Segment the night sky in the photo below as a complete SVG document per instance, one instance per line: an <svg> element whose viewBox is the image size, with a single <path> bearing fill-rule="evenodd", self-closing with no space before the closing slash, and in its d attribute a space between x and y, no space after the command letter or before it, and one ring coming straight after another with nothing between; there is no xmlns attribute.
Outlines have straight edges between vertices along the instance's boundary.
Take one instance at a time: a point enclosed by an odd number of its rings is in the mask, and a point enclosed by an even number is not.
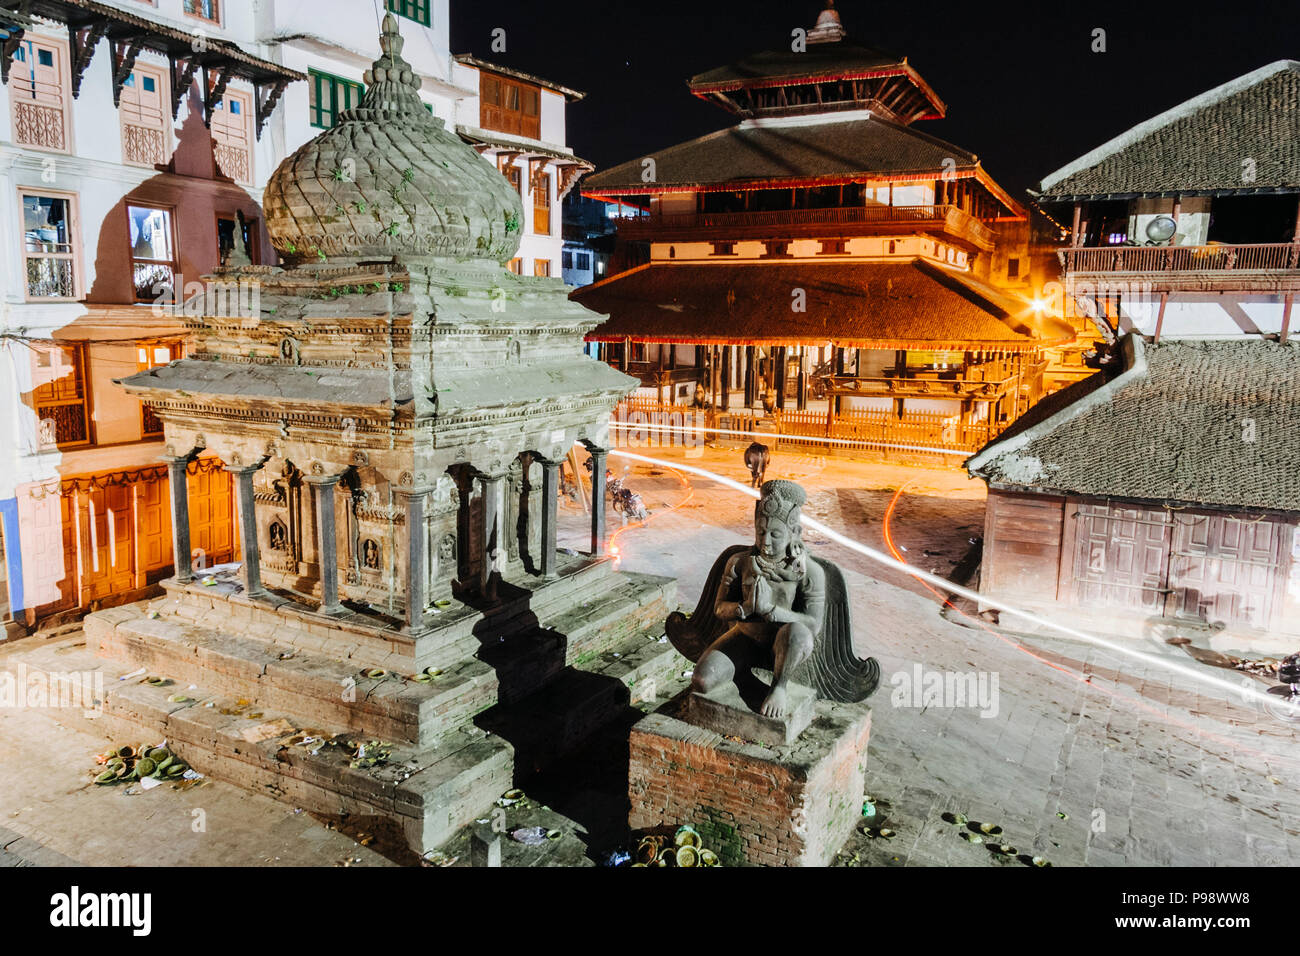
<svg viewBox="0 0 1300 956"><path fill-rule="evenodd" d="M1088 2L1065 0L1022 2L836 0L850 40L906 56L948 106L947 119L918 122L918 128L976 153L992 176L1019 198L1045 175L1137 123L1225 81L1281 58L1300 59L1300 3L1256 0ZM452 48L587 92L586 98L568 109L569 146L602 169L735 123L734 116L691 95L684 84L691 75L760 50L788 46L793 27L812 27L822 0L562 0L547 5L506 0L451 0ZM491 52L491 30L505 28L507 51ZM1106 53L1090 52L1095 27L1106 29Z"/></svg>

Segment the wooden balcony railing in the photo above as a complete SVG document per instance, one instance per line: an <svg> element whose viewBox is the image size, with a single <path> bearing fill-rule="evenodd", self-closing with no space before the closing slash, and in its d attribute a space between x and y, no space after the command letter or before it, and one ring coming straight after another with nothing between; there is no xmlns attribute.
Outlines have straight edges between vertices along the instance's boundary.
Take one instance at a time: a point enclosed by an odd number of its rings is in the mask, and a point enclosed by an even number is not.
<svg viewBox="0 0 1300 956"><path fill-rule="evenodd" d="M993 230L957 206L947 205L927 205L905 206L872 205L848 207L715 213L711 212L655 213L614 219L624 239L654 239L672 232L703 230L746 230L790 227L805 231L810 227L825 226L837 227L898 225L940 228L954 236L967 237L977 245L993 244Z"/></svg>
<svg viewBox="0 0 1300 956"><path fill-rule="evenodd" d="M1294 270L1300 267L1300 243L1273 243L1269 244L1214 244L1199 246L1131 246L1083 247L1058 250L1057 255L1066 273L1165 272L1231 271L1236 272Z"/></svg>

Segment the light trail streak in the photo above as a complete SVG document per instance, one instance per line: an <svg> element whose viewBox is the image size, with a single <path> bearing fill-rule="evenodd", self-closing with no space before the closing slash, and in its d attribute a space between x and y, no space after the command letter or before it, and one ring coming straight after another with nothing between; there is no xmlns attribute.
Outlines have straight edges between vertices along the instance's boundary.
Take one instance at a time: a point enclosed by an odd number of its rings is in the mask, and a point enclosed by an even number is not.
<svg viewBox="0 0 1300 956"><path fill-rule="evenodd" d="M897 570L942 589L948 594L961 596L978 604L982 604L1145 664L1178 674L1191 680L1230 693L1242 701L1253 701L1262 705L1279 703L1278 698L1243 684L1235 684L1228 680L1096 635L1088 633L1020 608L999 598L978 593L934 574L917 568L844 535L814 518L804 515L801 522L843 547L862 555L879 564ZM758 492L742 483L699 467L680 462L672 463L627 451L611 449L609 454L652 465L680 470L711 480L755 499L759 497Z"/></svg>
<svg viewBox="0 0 1300 956"><path fill-rule="evenodd" d="M818 445L828 444L861 446L866 445L876 448L913 451L969 457L973 452L966 450L957 450L934 447L896 444L859 439L842 439L825 436L811 436L755 432L751 431L679 425L611 421L610 429L643 429L662 432L685 432L705 434L720 434L749 437L784 439L791 442L805 442Z"/></svg>

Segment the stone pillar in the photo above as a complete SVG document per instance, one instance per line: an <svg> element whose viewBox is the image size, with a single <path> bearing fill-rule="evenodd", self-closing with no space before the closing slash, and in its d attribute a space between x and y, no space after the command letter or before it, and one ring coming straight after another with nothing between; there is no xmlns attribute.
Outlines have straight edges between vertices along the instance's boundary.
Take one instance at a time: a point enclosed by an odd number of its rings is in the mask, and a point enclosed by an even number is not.
<svg viewBox="0 0 1300 956"><path fill-rule="evenodd" d="M306 475L303 479L313 486L318 545L318 565L320 570L321 600L320 613L336 615L345 611L338 598L338 575L335 492L342 475Z"/></svg>
<svg viewBox="0 0 1300 956"><path fill-rule="evenodd" d="M605 553L604 539L606 530L606 482L605 478L608 450L589 446L593 466L592 475L592 545L591 552L594 557Z"/></svg>
<svg viewBox="0 0 1300 956"><path fill-rule="evenodd" d="M541 523L540 566L542 576L548 579L556 577L557 549L558 483L560 462L538 458L543 470Z"/></svg>
<svg viewBox="0 0 1300 956"><path fill-rule="evenodd" d="M242 577L246 596L252 598L265 597L269 593L263 588L260 577L260 554L253 485L253 476L263 466L259 464L247 466L226 466L225 470L235 476L243 567Z"/></svg>
<svg viewBox="0 0 1300 956"><path fill-rule="evenodd" d="M479 531L482 537L480 580L480 593L489 597L494 594L493 575L498 563L504 568L505 554L505 544L502 538L501 520L502 516L502 498L505 475L501 474L491 475L480 473L475 476L481 487L483 504L483 523Z"/></svg>
<svg viewBox="0 0 1300 956"><path fill-rule="evenodd" d="M425 527L425 507L430 488L394 488L395 493L405 499L405 545L407 565L406 582L406 621L409 632L418 632L424 628L424 614L428 599L428 587L427 556L428 538Z"/></svg>
<svg viewBox="0 0 1300 956"><path fill-rule="evenodd" d="M184 584L193 580L188 504L187 467L191 460L191 456L164 456L162 460L168 465L171 517L174 557L174 577L177 582Z"/></svg>

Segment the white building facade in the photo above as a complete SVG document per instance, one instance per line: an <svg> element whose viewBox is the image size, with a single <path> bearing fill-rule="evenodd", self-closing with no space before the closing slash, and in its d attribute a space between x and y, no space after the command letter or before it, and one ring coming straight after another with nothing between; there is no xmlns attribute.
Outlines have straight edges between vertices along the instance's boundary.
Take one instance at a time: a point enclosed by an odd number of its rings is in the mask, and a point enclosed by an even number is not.
<svg viewBox="0 0 1300 956"><path fill-rule="evenodd" d="M279 162L358 103L380 26L372 3L232 2L225 0L35 0L21 16L0 14L5 83L0 88L0 288L0 616L8 631L103 604L136 598L171 571L171 546L161 424L112 380L180 358L186 346L182 302L233 253L270 266L278 261L263 228L262 189ZM522 191L524 241L514 269L524 275L560 275L560 198L587 167L565 145L564 107L581 94L451 53L448 0L386 0L405 38L404 55L423 79L422 97L432 113L463 134ZM212 459L190 462L191 511L196 561L214 563L238 558L229 478ZM251 290L234 290L233 308L246 308ZM483 105L483 90L500 103Z"/></svg>

